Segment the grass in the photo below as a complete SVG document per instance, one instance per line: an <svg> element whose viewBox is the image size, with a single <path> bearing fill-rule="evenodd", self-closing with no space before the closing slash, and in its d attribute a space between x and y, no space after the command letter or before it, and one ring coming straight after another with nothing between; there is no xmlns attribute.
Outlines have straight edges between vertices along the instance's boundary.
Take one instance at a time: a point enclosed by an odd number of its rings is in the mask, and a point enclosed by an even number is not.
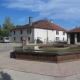
<svg viewBox="0 0 80 80"><path fill-rule="evenodd" d="M53 47L50 47L50 48L41 48L43 52L44 51L44 52L63 52L63 51L71 52L71 51L79 51L80 50L80 47L79 46L78 47L54 48ZM42 44L39 44L39 45L28 45L26 48L27 48L26 51L36 51L36 50L34 50L34 46L48 46L48 45L45 45L44 44L42 45ZM22 50L22 47L19 46L18 47L14 47L14 49L15 51L21 51ZM49 45L50 46L50 44ZM38 50L37 51L38 51Z"/></svg>
<svg viewBox="0 0 80 80"><path fill-rule="evenodd" d="M13 48L15 49L13 50L18 51L22 51L22 47L20 46L18 46Z"/></svg>
<svg viewBox="0 0 80 80"><path fill-rule="evenodd" d="M75 51L80 50L80 49L79 45L78 47L71 47L67 50L70 51Z"/></svg>
<svg viewBox="0 0 80 80"><path fill-rule="evenodd" d="M50 52L57 52L55 51L60 52L66 51L67 52L75 51L79 51L80 49L80 47L71 47L67 48L43 48L43 51Z"/></svg>

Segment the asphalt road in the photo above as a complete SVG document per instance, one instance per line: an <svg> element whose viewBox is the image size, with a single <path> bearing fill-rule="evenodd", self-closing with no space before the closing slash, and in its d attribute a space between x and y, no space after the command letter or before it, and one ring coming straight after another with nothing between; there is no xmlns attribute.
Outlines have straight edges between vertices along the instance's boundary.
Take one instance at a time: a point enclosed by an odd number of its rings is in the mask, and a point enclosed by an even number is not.
<svg viewBox="0 0 80 80"><path fill-rule="evenodd" d="M13 48L17 46L21 46L21 44L19 43L0 43L0 52L13 51Z"/></svg>

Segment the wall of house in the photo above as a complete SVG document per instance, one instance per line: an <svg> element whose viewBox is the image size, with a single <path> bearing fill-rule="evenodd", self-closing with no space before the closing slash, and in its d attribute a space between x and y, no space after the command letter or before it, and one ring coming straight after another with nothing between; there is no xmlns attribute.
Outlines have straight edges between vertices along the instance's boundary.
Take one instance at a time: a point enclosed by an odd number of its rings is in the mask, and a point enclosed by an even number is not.
<svg viewBox="0 0 80 80"><path fill-rule="evenodd" d="M34 39L38 39L38 37L42 39L43 42L47 41L47 37L48 39L48 41L53 41L54 39L54 34L53 30L49 30L43 29L34 28Z"/></svg>
<svg viewBox="0 0 80 80"><path fill-rule="evenodd" d="M56 35L56 30L51 30L43 29L35 28L31 28L31 32L30 34L27 34L27 30L29 30L30 28L26 29L14 30L12 31L11 42L14 42L14 38L15 36L15 41L17 42L21 42L21 38L22 36L26 36L27 38L27 42L28 40L27 44L28 42L29 44L28 37L30 37L30 43L32 43L36 40L35 39L37 40L38 38L42 38L41 39L44 43L47 42L47 38L48 38L48 42L52 42L56 41L56 37L59 37L59 41L63 41L63 37L64 37L64 41L67 41L67 36L66 32L64 36L63 33L63 31L59 31L59 33L60 34ZM22 30L22 34L19 32ZM15 31L15 35L14 36L14 31Z"/></svg>
<svg viewBox="0 0 80 80"><path fill-rule="evenodd" d="M30 30L30 28L26 29L23 29L17 30L13 30L12 32L11 41L12 42L14 42L14 36L15 38L15 42L21 42L21 38L22 36L26 36L27 37L27 41L28 41L28 37L30 37L30 42L33 42L34 38L34 30L35 29L31 28L31 34L30 32L28 35L27 30ZM19 32L22 30L22 34ZM14 32L15 31L15 35Z"/></svg>
<svg viewBox="0 0 80 80"><path fill-rule="evenodd" d="M56 35L56 30L46 30L46 29L38 29L38 28L36 28L34 29L34 39L37 39L39 37L42 38L43 41L45 42L45 40L47 40L47 37L48 37L48 42L53 42L56 41L56 37L59 37L59 41L63 41L63 38L64 38L64 41L67 41L67 33L65 33L65 35L63 35L63 31L59 31L59 34L58 35ZM48 36L47 36L48 35Z"/></svg>
<svg viewBox="0 0 80 80"><path fill-rule="evenodd" d="M38 37L43 39L47 39L47 30L46 29L42 29L34 28L34 39L37 39Z"/></svg>
<svg viewBox="0 0 80 80"><path fill-rule="evenodd" d="M66 35L63 35L63 31L59 31L59 34L57 36L56 31L55 29L54 31L55 37L54 41L56 41L56 37L59 37L59 41L63 41L63 37L65 42L66 40L67 42L67 33L64 34Z"/></svg>

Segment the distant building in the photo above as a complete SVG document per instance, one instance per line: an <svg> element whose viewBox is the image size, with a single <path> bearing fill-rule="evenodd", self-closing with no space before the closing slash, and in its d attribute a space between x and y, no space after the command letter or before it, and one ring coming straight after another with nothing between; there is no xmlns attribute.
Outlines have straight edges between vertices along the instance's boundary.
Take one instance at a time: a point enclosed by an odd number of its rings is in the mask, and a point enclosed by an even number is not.
<svg viewBox="0 0 80 80"><path fill-rule="evenodd" d="M62 41L67 41L67 37L66 30L54 24L52 21L42 20L34 22L32 22L32 17L29 17L29 24L24 25L19 27L14 28L13 30L12 28L12 32L11 35L12 33L11 40L12 41L21 42L22 38L22 36L26 36L27 38L28 43L34 43L35 41L35 40L39 39L43 42L46 43L47 42Z"/></svg>
<svg viewBox="0 0 80 80"><path fill-rule="evenodd" d="M68 36L66 37L68 38L67 43L70 44L80 44L80 27L76 27L76 28L69 30L67 33Z"/></svg>

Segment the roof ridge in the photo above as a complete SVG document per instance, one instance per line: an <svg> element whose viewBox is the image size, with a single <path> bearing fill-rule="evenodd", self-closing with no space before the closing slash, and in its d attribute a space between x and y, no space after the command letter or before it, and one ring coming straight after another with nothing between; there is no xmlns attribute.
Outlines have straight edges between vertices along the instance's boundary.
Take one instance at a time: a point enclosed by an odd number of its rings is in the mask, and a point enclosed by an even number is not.
<svg viewBox="0 0 80 80"><path fill-rule="evenodd" d="M76 32L80 32L80 28L78 26L76 29L76 27L72 29L67 32L67 33Z"/></svg>
<svg viewBox="0 0 80 80"><path fill-rule="evenodd" d="M51 24L56 26L61 29L64 29L66 32L67 30L53 23L49 22ZM55 28L54 26L55 30L57 29Z"/></svg>
<svg viewBox="0 0 80 80"><path fill-rule="evenodd" d="M55 24L50 22L51 21L45 20L40 20L33 22L31 26L28 25L30 24L26 24L22 26L15 28L12 30L20 29L29 28L33 28L31 27L36 28L47 29L54 30L67 31L67 30ZM50 25L47 25L48 24Z"/></svg>

